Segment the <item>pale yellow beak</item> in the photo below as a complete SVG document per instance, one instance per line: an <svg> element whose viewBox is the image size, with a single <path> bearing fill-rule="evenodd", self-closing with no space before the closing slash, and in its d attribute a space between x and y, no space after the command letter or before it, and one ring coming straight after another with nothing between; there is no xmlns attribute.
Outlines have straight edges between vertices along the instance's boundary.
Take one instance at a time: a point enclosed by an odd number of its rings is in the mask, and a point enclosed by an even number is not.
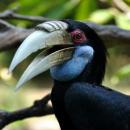
<svg viewBox="0 0 130 130"><path fill-rule="evenodd" d="M45 50L39 54L32 62L25 71L21 77L19 81L16 86L16 89L20 88L23 84L37 75L47 70L53 66L60 64L69 59L72 57L72 52L73 54L74 47L69 47L72 44L70 35L66 32L67 27L68 29L68 24L61 21L53 21L49 22L46 22L41 24L36 27L36 31L34 32L29 36L25 39L16 52L14 57L9 68L9 72L12 72L15 67L30 55L35 52L42 49ZM51 53L49 51L51 47L58 46L59 45L68 45L68 47L67 46L64 48Z"/></svg>

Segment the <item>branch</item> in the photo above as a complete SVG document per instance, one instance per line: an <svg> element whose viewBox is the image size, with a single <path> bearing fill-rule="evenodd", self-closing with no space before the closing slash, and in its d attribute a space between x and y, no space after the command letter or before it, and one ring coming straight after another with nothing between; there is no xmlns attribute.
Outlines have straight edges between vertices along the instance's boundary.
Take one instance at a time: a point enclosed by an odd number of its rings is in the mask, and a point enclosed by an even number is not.
<svg viewBox="0 0 130 130"><path fill-rule="evenodd" d="M50 94L47 95L40 100L35 101L33 105L30 107L23 109L17 111L11 112L0 111L0 129L4 128L4 127L13 122L27 118L32 117L38 117L47 115L52 114L53 114L53 112L52 107L47 104L50 99Z"/></svg>
<svg viewBox="0 0 130 130"><path fill-rule="evenodd" d="M27 29L16 27L2 20L0 20L0 51L9 50L11 48L13 48L19 45L23 40L24 39L31 33L32 33L33 29Z"/></svg>
<svg viewBox="0 0 130 130"><path fill-rule="evenodd" d="M54 20L54 19L42 17L40 16L29 16L25 15L27 16L15 13L15 10L7 10L2 13L0 13L0 19L6 20L10 19L23 20L29 21L32 22L39 22L37 23L41 22L44 22L52 20Z"/></svg>
<svg viewBox="0 0 130 130"><path fill-rule="evenodd" d="M100 25L93 23L87 23L90 27L96 31L103 41L108 48L116 46L121 46L130 45L130 31L118 28L117 26L111 25Z"/></svg>
<svg viewBox="0 0 130 130"><path fill-rule="evenodd" d="M10 48L14 48L20 45L23 40L31 33L35 30L31 29L26 29L13 26L10 24L2 20L0 20L0 51L9 50ZM104 42L107 47L112 47L118 45L130 45L130 31L124 30L119 28L115 26L107 25L100 25L92 23L86 23L97 32Z"/></svg>
<svg viewBox="0 0 130 130"><path fill-rule="evenodd" d="M121 11L126 13L130 13L130 9L128 5L122 0L113 0L113 3L117 9Z"/></svg>

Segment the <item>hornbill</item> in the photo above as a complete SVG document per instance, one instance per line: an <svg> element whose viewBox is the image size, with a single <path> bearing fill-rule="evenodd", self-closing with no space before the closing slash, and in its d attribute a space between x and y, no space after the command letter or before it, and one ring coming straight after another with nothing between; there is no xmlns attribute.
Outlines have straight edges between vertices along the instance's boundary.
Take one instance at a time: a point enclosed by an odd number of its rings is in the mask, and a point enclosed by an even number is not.
<svg viewBox="0 0 130 130"><path fill-rule="evenodd" d="M102 41L95 31L90 28L87 24L81 22L70 20L63 20L59 21L51 21L43 23L35 27L36 31L26 38L20 46L17 51L10 66L9 71L11 72L17 65L34 52L39 50L43 50L32 62L25 71L21 77L21 78L16 86L17 89L23 85L23 84L37 75L49 69L50 69L50 74L54 81L54 84L52 89L51 98L52 103L55 115L59 123L62 130L130 130L130 97L119 92L110 89L102 85L102 81L104 76L107 56L107 51Z"/></svg>

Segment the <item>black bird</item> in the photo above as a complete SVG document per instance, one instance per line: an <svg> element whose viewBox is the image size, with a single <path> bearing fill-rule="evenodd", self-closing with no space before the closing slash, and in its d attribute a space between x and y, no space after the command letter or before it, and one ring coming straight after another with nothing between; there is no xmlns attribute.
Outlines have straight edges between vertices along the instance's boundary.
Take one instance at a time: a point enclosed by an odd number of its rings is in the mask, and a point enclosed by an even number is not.
<svg viewBox="0 0 130 130"><path fill-rule="evenodd" d="M106 63L107 51L102 41L95 31L93 30L84 23L76 21L70 20L65 20L61 21L54 21L46 22L41 24L36 27L36 31L27 38L21 45L16 53L14 58L10 67L11 72L15 67L19 63L32 53L40 49L47 48L37 56L34 60L25 71L17 85L17 89L24 83L40 73L50 69L50 73L54 81L54 85L52 90L51 99L54 110L54 112L62 130L130 130L130 97L128 96L103 86L102 85L102 81L104 76Z"/></svg>

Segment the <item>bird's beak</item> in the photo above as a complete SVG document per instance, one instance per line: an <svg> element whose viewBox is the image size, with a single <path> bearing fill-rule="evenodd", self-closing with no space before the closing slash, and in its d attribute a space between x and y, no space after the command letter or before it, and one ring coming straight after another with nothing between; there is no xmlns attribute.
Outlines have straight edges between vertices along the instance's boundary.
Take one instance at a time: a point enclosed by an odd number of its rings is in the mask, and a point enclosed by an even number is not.
<svg viewBox="0 0 130 130"><path fill-rule="evenodd" d="M68 24L61 21L52 21L50 22L46 22L37 26L36 29L36 31L34 32L25 39L16 52L11 64L9 68L9 72L12 72L14 68L26 58L33 53L41 49L44 49L32 62L25 71L21 77L19 81L16 86L16 89L20 88L23 84L37 75L47 70L53 66L60 64L69 59L72 57L72 52L73 54L74 47L72 47L71 37L70 37L69 33L66 32L67 27L68 29ZM60 45L63 48L61 49L60 47L60 50L56 50L53 52L49 50L53 50L53 47ZM62 46L66 45L63 47ZM70 46L71 44L71 48Z"/></svg>

